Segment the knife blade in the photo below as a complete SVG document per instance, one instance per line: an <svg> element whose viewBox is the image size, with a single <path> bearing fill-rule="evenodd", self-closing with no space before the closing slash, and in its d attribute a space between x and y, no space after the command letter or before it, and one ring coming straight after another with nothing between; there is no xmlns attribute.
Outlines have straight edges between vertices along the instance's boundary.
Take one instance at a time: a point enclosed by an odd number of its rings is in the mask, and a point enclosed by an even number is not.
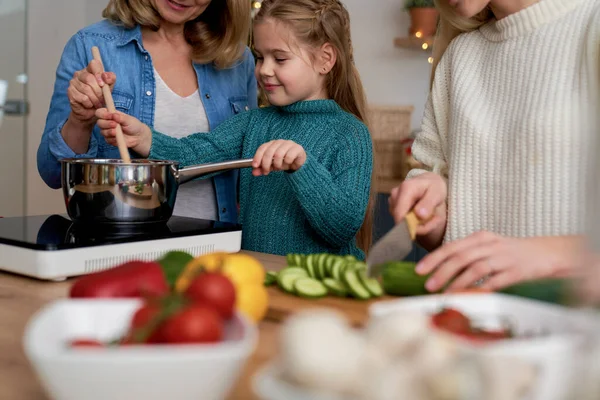
<svg viewBox="0 0 600 400"><path fill-rule="evenodd" d="M415 214L412 211L407 214L405 218L396 225L373 246L367 257L367 272L368 276L373 277L381 275L384 263L391 261L398 261L403 259L411 252L416 235L416 231L419 221Z"/></svg>

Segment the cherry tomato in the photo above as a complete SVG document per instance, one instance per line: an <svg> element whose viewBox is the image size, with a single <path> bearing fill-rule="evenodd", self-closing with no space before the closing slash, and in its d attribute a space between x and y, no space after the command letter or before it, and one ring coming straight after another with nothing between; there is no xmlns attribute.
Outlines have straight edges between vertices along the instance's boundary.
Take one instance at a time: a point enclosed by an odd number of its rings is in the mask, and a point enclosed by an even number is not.
<svg viewBox="0 0 600 400"><path fill-rule="evenodd" d="M150 303L146 303L139 308L132 317L130 325L130 331L127 335L124 344L134 344L134 334L147 327L155 317L157 317L161 310L159 305ZM161 330L162 326L160 324L149 336L145 342L146 343L159 343L162 341Z"/></svg>
<svg viewBox="0 0 600 400"><path fill-rule="evenodd" d="M103 343L97 340L91 339L74 339L76 340L71 340L69 344L71 348L72 347L105 347Z"/></svg>
<svg viewBox="0 0 600 400"><path fill-rule="evenodd" d="M445 308L431 317L433 325L440 329L453 333L464 334L471 332L471 324L469 318L467 317L459 311L451 308Z"/></svg>
<svg viewBox="0 0 600 400"><path fill-rule="evenodd" d="M192 300L200 303L207 304L215 308L222 318L229 319L233 316L235 310L236 298L236 293L235 288L230 279L221 273L206 272L201 274L192 281L184 294Z"/></svg>
<svg viewBox="0 0 600 400"><path fill-rule="evenodd" d="M161 330L162 336L165 342L170 343L188 344L193 343L212 343L221 341L224 333L223 320L217 311L212 307L208 305L198 303L194 303L179 311L165 321L164 325Z"/></svg>

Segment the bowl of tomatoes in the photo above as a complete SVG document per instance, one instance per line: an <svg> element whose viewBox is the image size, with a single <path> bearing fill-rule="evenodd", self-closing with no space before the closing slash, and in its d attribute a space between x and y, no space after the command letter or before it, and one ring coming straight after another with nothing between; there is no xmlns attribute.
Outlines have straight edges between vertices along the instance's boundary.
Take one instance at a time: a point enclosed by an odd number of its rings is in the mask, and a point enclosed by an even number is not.
<svg viewBox="0 0 600 400"><path fill-rule="evenodd" d="M26 327L23 344L25 352L39 379L51 398L58 400L116 400L149 399L207 400L224 398L235 384L257 343L258 333L256 325L234 309L234 301L221 296L216 300L209 294L218 284L218 278L207 274L209 284L196 281L197 291L190 290L183 294L170 294L140 298L72 298L59 300L46 305L33 316Z"/></svg>

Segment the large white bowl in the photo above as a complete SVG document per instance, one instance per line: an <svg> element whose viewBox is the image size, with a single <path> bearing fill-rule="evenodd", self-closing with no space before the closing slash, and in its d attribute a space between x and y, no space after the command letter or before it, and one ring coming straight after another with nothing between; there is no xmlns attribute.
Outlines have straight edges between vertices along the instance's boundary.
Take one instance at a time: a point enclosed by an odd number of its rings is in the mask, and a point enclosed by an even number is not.
<svg viewBox="0 0 600 400"><path fill-rule="evenodd" d="M226 339L219 344L147 346L129 346L118 348L69 349L66 344L72 338L93 338L106 341L117 338L124 333L133 314L140 304L139 300L76 300L66 299L51 303L37 312L27 325L24 337L25 352L41 382L52 398L56 400L130 400L137 399L208 400L225 398L239 377L248 359L257 345L258 333L256 326L239 314L226 324Z"/></svg>
<svg viewBox="0 0 600 400"><path fill-rule="evenodd" d="M525 399L530 400L563 400L569 397L577 378L578 368L582 368L581 357L587 340L600 332L598 316L589 312L508 295L493 293L476 294L426 295L379 302L372 305L369 311L373 318L394 312L411 311L423 312L430 314L440 310L444 306L456 308L470 317L480 321L484 325L497 323L499 318L507 317L515 329L517 338L479 347L472 349L490 354L514 357L530 362L537 368L537 378L533 389ZM530 338L518 338L518 336L533 334Z"/></svg>

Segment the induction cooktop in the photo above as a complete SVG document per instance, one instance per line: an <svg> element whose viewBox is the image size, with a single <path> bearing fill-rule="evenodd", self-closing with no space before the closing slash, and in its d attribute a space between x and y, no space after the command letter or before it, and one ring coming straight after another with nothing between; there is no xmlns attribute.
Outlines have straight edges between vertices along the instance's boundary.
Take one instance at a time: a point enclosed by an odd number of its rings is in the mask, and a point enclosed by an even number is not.
<svg viewBox="0 0 600 400"><path fill-rule="evenodd" d="M66 215L49 215L0 218L0 269L41 279L63 280L69 277L86 274L109 268L133 259L146 261L158 259L167 252L173 250L182 250L196 256L216 251L237 252L241 247L241 225L230 223L174 216L165 223L151 224L121 224L99 225L72 222Z"/></svg>

